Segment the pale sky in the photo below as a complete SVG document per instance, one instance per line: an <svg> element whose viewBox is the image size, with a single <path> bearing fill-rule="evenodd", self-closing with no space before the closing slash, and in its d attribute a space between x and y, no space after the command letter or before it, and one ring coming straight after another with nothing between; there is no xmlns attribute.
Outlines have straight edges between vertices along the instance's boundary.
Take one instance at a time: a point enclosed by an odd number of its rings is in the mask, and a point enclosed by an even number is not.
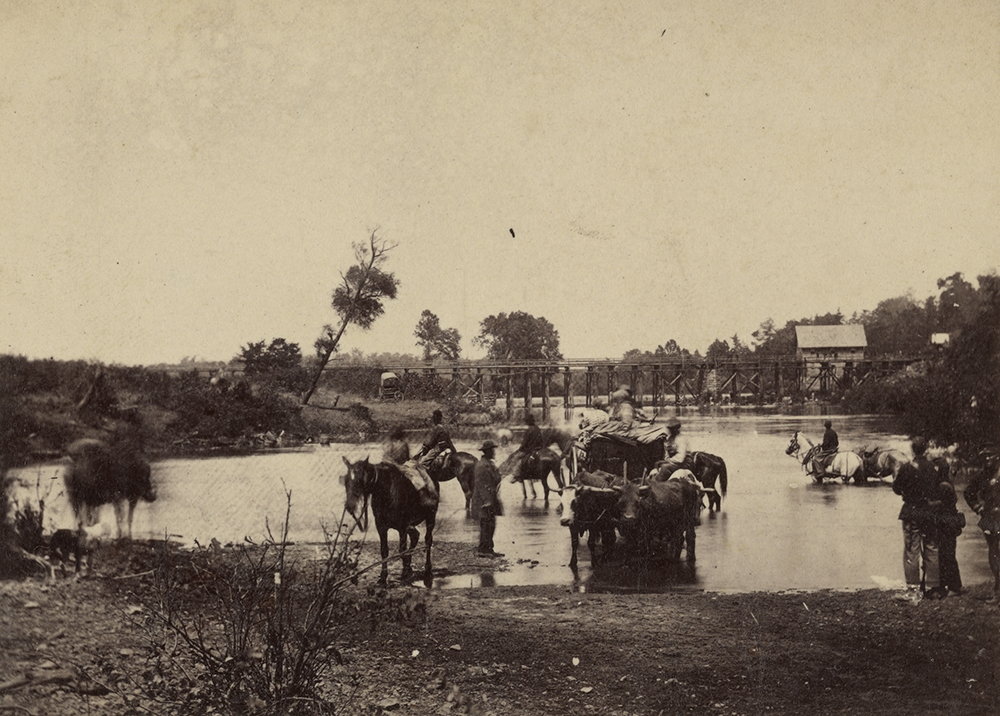
<svg viewBox="0 0 1000 716"><path fill-rule="evenodd" d="M309 353L324 323L335 323L329 295L352 260L351 242L366 241L372 229L397 246L386 267L402 282L399 295L369 332L349 328L340 349L420 353L412 333L425 308L461 332L464 357L482 356L471 344L483 317L522 310L554 324L568 358L619 357L630 348L651 350L670 339L693 351L738 333L744 341L769 316L778 323L839 309L847 316L909 291L919 300L936 293L936 280L961 270L969 280L1000 267L1000 6L994 0L753 2L340 2L314 0L257 2L0 0L0 235L0 353L133 364L175 362L185 355L226 361L248 342L283 337Z"/></svg>

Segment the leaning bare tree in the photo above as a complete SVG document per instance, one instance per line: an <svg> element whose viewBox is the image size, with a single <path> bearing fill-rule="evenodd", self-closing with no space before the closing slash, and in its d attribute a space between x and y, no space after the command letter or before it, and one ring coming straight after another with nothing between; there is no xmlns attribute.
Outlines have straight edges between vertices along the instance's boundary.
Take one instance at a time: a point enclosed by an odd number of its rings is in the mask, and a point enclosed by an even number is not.
<svg viewBox="0 0 1000 716"><path fill-rule="evenodd" d="M332 306L340 319L339 327L335 329L330 323L324 326L322 335L315 343L318 360L316 372L311 384L303 399L303 404L307 404L315 391L323 371L338 346L340 340L348 325L354 324L365 330L369 329L376 319L384 313L383 299L395 299L399 282L393 274L382 270L388 254L395 246L378 237L377 230L372 232L367 244L354 243L355 258L357 262L341 275L341 283L333 291Z"/></svg>

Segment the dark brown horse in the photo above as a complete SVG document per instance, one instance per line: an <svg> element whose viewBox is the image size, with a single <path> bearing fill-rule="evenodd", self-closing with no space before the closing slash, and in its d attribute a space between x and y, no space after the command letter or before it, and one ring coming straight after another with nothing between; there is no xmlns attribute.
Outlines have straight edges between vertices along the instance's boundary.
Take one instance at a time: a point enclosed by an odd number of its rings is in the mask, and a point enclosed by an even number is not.
<svg viewBox="0 0 1000 716"><path fill-rule="evenodd" d="M468 453L462 452L448 452L443 466L439 467L435 465L428 472L436 484L449 481L457 478L465 496L465 508L469 509L470 504L475 466L478 461L476 457Z"/></svg>
<svg viewBox="0 0 1000 716"><path fill-rule="evenodd" d="M380 553L382 561L379 583L385 585L387 581L389 548L388 543L388 531L393 528L399 535L399 551L403 567L400 581L406 582L412 578L411 555L420 539L416 527L423 522L426 526L425 540L426 552L424 571L424 584L428 587L432 586L431 550L438 503L434 502L433 506L424 506L416 489L394 463L371 464L367 459L354 463L343 457L349 471L343 478L346 491L345 509L352 514L362 530L367 530L369 500L380 542Z"/></svg>
<svg viewBox="0 0 1000 716"><path fill-rule="evenodd" d="M534 482L539 480L542 484L544 500L548 500L551 489L547 481L550 475L554 476L557 486L556 490L562 490L565 484L562 477L562 456L548 448L543 448L526 457L516 451L500 466L499 470L504 477L511 476L514 481L521 483L523 496L527 500L527 490L525 483L530 484L533 499L537 497Z"/></svg>
<svg viewBox="0 0 1000 716"><path fill-rule="evenodd" d="M704 489L708 500L709 511L721 511L721 499L727 494L728 480L727 468L725 462L721 457L706 452L696 451L690 454L692 467L690 469Z"/></svg>
<svg viewBox="0 0 1000 716"><path fill-rule="evenodd" d="M123 526L126 521L125 506L127 502L127 538L131 539L134 508L140 499L150 502L156 501L156 493L152 485L150 465L138 449L125 445L113 447L98 439L82 439L71 443L67 449L69 460L63 475L68 498L79 528L96 524L99 518L99 507L111 503L115 509L118 539L123 536Z"/></svg>
<svg viewBox="0 0 1000 716"><path fill-rule="evenodd" d="M721 498L726 495L728 484L728 476L726 464L722 458L706 452L694 451L686 455L684 461L679 465L669 461L660 461L651 473L650 481L664 481L681 470L688 470L702 487L702 494L708 496L708 506L710 511L721 511Z"/></svg>

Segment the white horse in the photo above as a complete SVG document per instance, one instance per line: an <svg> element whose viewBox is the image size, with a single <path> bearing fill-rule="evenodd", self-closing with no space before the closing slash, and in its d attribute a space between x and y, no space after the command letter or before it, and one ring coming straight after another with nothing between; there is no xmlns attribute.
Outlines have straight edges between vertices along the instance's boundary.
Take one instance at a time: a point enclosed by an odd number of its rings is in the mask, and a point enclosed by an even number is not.
<svg viewBox="0 0 1000 716"><path fill-rule="evenodd" d="M820 446L816 445L803 435L802 439L808 444L808 449L803 451L799 442L800 432L795 430L785 454L795 457L818 484L822 482L824 478L840 477L845 483L852 479L856 482L863 481L863 461L857 453L849 451L845 452L837 452L825 467L821 461Z"/></svg>

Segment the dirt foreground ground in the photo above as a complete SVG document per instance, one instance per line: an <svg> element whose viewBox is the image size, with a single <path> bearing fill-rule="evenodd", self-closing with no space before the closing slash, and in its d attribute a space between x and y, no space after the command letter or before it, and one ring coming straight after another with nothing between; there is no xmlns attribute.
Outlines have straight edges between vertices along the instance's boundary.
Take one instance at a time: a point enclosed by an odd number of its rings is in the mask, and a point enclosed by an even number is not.
<svg viewBox="0 0 1000 716"><path fill-rule="evenodd" d="M1000 714L1000 610L988 585L976 585L960 596L914 604L895 600L893 592L748 593L580 594L563 587L504 587L438 591L390 584L390 592L417 605L405 618L344 624L341 663L325 675L326 689L343 714L652 714L899 714ZM191 673L180 651L169 670L150 638L139 598L141 566L135 560L99 563L94 575L84 580L32 578L0 583L0 714L182 714L203 712L190 700L183 704L169 698ZM476 573L488 565L466 545L436 544L435 572L455 574ZM375 578L366 574L354 590L360 596Z"/></svg>

